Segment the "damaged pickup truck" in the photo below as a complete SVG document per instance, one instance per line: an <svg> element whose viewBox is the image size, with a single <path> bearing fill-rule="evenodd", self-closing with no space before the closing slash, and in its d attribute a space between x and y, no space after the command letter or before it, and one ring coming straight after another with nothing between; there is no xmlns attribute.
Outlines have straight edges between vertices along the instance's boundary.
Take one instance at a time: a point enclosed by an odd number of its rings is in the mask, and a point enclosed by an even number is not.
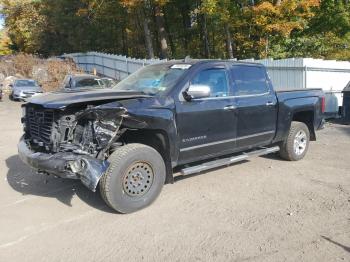
<svg viewBox="0 0 350 262"><path fill-rule="evenodd" d="M129 213L148 206L156 199L165 183L173 183L173 169L181 171L183 175L193 174L221 166L225 166L255 156L278 152L283 159L294 161L302 159L307 152L310 140L317 140L315 131L323 126L324 96L323 91L316 89L301 89L281 91L275 91L264 67L260 64L225 61L210 61L193 60L189 61L174 61L148 66L131 75L111 89L84 91L72 91L66 90L44 94L31 100L23 106L23 116L24 134L18 145L19 155L22 160L40 173L51 174L63 178L78 179L93 192L98 186L104 200L111 208L122 213Z"/></svg>

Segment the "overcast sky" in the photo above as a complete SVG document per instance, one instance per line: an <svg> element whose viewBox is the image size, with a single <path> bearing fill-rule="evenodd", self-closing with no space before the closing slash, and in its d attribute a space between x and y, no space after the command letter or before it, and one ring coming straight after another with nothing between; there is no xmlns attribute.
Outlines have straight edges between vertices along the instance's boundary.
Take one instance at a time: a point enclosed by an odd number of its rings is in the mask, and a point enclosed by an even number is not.
<svg viewBox="0 0 350 262"><path fill-rule="evenodd" d="M0 15L0 29L2 29L4 25L4 20L2 15Z"/></svg>
<svg viewBox="0 0 350 262"><path fill-rule="evenodd" d="M4 19L2 14L0 14L0 28L1 30L4 26ZM0 11L2 11L2 5L0 5Z"/></svg>

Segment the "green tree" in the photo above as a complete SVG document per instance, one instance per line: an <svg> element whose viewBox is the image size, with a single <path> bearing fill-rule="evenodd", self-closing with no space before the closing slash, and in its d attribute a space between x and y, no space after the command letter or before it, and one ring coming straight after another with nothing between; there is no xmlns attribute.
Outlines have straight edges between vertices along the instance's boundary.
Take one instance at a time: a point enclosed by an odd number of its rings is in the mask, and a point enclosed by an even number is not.
<svg viewBox="0 0 350 262"><path fill-rule="evenodd" d="M40 1L24 0L3 0L2 3L2 11L5 17L5 24L7 31L12 43L10 47L15 51L20 51L30 53L37 53L37 46L40 45L40 39L39 37L43 29L44 17L40 13Z"/></svg>
<svg viewBox="0 0 350 262"><path fill-rule="evenodd" d="M137 57L183 58L188 55L195 58L263 58L267 57L282 58L300 56L310 56L344 60L349 59L350 5L348 0L195 0L56 0L0 0L9 39L8 43L11 50L47 56L75 52L97 51L121 54Z"/></svg>

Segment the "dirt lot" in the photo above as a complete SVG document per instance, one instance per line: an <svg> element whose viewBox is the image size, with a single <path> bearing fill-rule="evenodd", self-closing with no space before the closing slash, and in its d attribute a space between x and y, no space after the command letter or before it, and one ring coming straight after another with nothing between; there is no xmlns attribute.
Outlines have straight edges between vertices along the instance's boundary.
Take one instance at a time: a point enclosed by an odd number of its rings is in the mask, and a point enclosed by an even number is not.
<svg viewBox="0 0 350 262"><path fill-rule="evenodd" d="M274 156L256 158L251 161L220 169L200 175L184 178L179 177L174 185L165 186L159 198L151 207L130 215L115 214L105 205L98 193L92 193L78 182L37 175L21 162L17 156L16 145L22 132L20 103L6 101L0 103L0 261L190 261L350 261L350 126L332 125L318 133L318 141L312 144L305 160L298 162L285 162Z"/></svg>

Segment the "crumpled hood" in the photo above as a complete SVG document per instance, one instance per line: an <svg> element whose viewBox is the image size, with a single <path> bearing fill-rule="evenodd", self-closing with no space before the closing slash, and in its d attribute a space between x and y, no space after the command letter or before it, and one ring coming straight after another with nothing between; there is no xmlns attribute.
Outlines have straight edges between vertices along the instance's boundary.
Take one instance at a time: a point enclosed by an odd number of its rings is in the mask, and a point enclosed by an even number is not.
<svg viewBox="0 0 350 262"><path fill-rule="evenodd" d="M67 91L63 90L54 92L46 93L42 95L34 97L28 100L29 103L40 105L46 108L58 109L62 109L70 105L74 104L78 104L91 102L106 101L113 101L138 98L146 98L151 97L140 92L130 91L120 91L112 89L87 90L71 91Z"/></svg>

